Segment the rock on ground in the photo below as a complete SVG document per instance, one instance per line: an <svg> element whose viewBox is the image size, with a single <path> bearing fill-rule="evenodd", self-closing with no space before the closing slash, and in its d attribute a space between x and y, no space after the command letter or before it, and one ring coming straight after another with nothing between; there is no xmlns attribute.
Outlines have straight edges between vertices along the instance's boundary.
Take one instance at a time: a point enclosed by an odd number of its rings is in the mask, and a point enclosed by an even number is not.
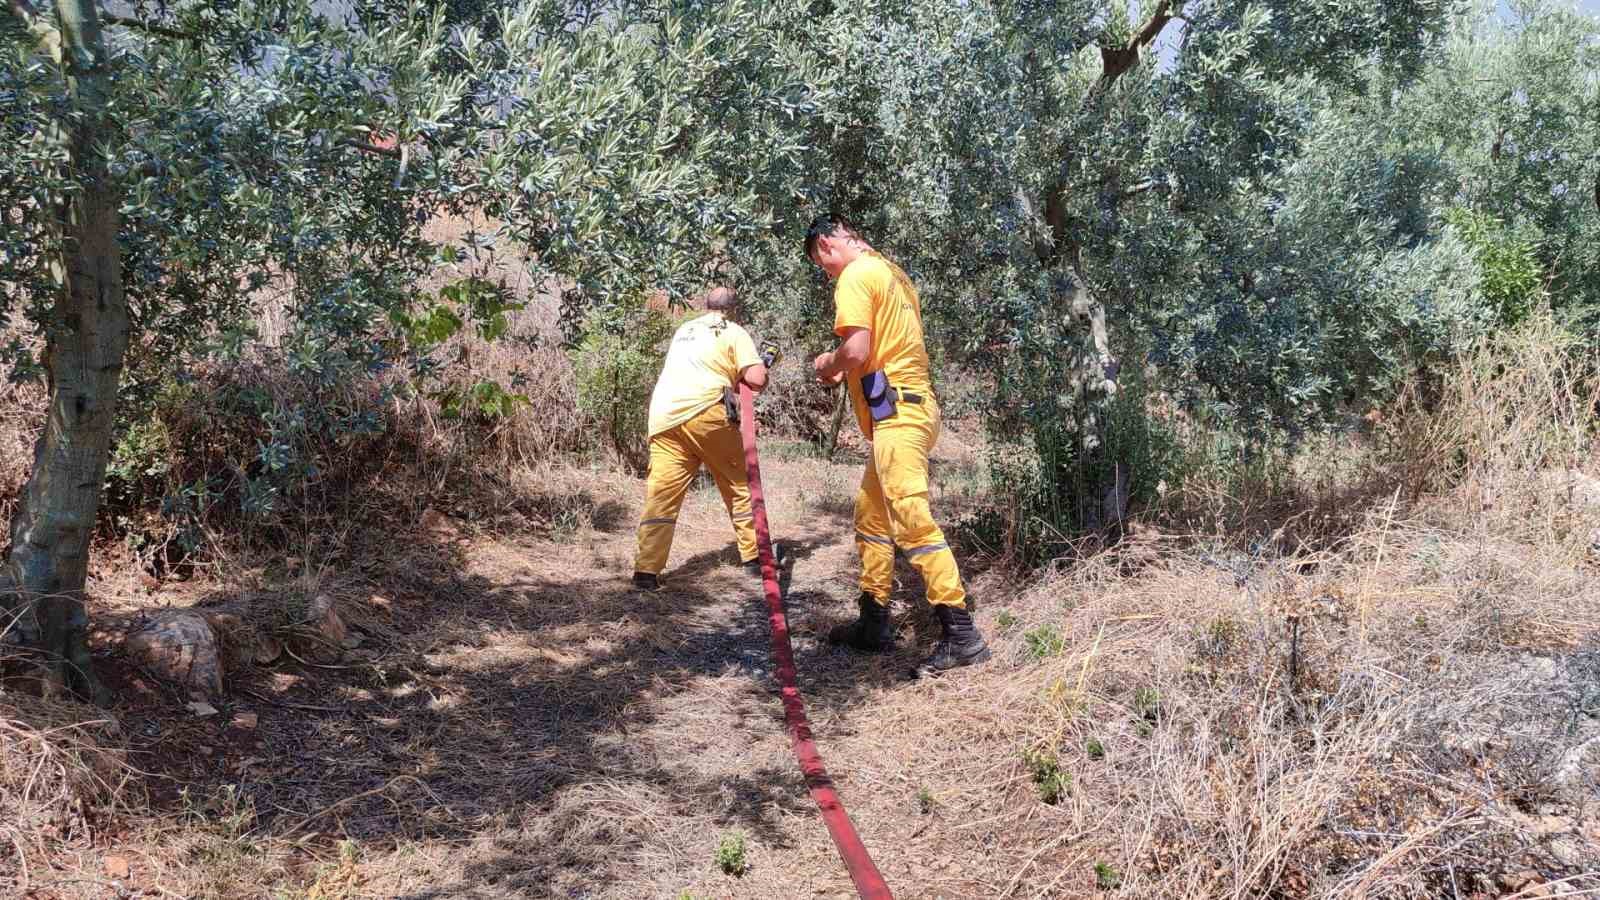
<svg viewBox="0 0 1600 900"><path fill-rule="evenodd" d="M188 610L168 610L157 615L141 629L128 636L124 646L129 655L156 676L179 683L194 692L207 696L221 695L223 688L223 674L218 642L212 629L202 614Z"/></svg>

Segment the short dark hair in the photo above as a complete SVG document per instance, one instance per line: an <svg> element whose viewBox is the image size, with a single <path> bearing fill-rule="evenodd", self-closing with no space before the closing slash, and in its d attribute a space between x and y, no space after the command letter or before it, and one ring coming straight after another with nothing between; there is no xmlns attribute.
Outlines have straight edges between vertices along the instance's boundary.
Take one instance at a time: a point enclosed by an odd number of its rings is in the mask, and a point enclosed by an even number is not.
<svg viewBox="0 0 1600 900"><path fill-rule="evenodd" d="M707 309L712 311L729 312L738 307L739 303L736 291L730 287L724 286L718 286L707 293L705 303Z"/></svg>
<svg viewBox="0 0 1600 900"><path fill-rule="evenodd" d="M859 232L849 220L841 214L831 212L814 219L808 227L805 242L805 253L809 259L812 255L818 242L823 237L831 237L841 232L849 236L859 237Z"/></svg>

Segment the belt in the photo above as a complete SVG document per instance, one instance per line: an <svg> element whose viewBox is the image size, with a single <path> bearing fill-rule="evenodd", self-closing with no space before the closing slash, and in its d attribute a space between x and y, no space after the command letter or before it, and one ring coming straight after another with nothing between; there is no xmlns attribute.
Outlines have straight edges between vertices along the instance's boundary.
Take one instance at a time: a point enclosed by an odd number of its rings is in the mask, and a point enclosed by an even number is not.
<svg viewBox="0 0 1600 900"><path fill-rule="evenodd" d="M891 386L889 390L894 392L898 402L904 402L912 404L920 404L924 401L922 395Z"/></svg>

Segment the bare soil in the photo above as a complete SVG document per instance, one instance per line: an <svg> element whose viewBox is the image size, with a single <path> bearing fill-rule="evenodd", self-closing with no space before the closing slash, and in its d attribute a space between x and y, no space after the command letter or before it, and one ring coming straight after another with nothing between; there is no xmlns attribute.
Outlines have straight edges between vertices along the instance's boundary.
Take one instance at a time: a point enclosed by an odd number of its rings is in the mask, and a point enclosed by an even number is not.
<svg viewBox="0 0 1600 900"><path fill-rule="evenodd" d="M793 761L773 678L760 584L740 569L719 497L708 481L690 491L659 595L636 592L629 584L641 484L607 473L584 488L586 519L561 534L535 539L495 522L455 520L430 532L356 534L344 554L351 562L314 573L314 590L334 594L360 642L335 666L293 660L233 671L217 715L195 717L175 692L112 656L108 676L121 699L114 713L130 737L133 764L147 772L153 814L216 833L199 842L161 829L117 835L84 854L129 861L127 886L156 895L260 896L271 887L353 897L747 897L850 896L854 893ZM987 897L996 877L984 864L998 836L981 823L923 811L918 789L960 785L965 769L989 765L952 741L929 740L907 759L897 754L904 735L884 730L876 710L906 692L937 715L959 716L960 679L918 684L909 675L934 638L913 569L901 564L902 641L898 652L870 659L832 648L820 639L830 625L853 614L857 589L851 506L862 457L846 447L833 464L805 457L764 461L770 518L784 554L795 559L786 588L802 690L828 766L867 844L902 896ZM936 495L937 512L953 516L973 489L974 456L955 441L936 461L955 486ZM192 584L165 595L173 603L211 604L238 596L229 585ZM745 872L729 876L715 862L719 842L735 834L745 838ZM938 849L957 826L958 852Z"/></svg>

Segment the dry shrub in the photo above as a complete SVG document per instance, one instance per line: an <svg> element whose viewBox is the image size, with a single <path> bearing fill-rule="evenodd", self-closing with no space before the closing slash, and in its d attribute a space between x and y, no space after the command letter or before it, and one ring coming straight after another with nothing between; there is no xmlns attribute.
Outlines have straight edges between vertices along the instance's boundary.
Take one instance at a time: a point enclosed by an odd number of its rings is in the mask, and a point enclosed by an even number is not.
<svg viewBox="0 0 1600 900"><path fill-rule="evenodd" d="M1381 507L1335 552L1270 560L1204 547L1164 551L1130 578L1112 552L1042 581L1005 610L1001 641L1015 669L963 683L962 718L936 716L912 696L874 728L924 742L918 718L960 723L972 733L939 736L972 759L949 801L955 821L980 818L1008 839L1004 896L1082 896L1103 877L1129 897L1430 897L1479 892L1498 897L1520 871L1597 889L1586 807L1600 798L1592 767L1600 760L1600 650L1577 643L1600 626L1600 595L1585 574L1538 544L1484 541L1417 522L1396 521ZM1066 789L1054 805L1042 804L1032 759L1054 758ZM996 791L1007 797L1003 811L993 808Z"/></svg>
<svg viewBox="0 0 1600 900"><path fill-rule="evenodd" d="M116 720L95 709L77 703L43 699L0 690L0 893L18 896L51 877L50 868L62 853L91 847L98 829L129 800L130 770L124 761Z"/></svg>
<svg viewBox="0 0 1600 900"><path fill-rule="evenodd" d="M1111 551L1072 558L989 619L1015 670L964 683L962 734L939 734L972 758L943 792L954 817L1016 836L1004 851L999 896L1080 896L1115 886L1118 896L1161 898L1286 898L1570 896L1600 892L1600 778L1600 589L1593 578L1600 514L1594 426L1600 395L1596 353L1542 318L1492 340L1447 370L1431 394L1414 386L1377 425L1375 439L1345 434L1231 471L1204 473L1153 511L1166 534L1140 523ZM924 717L951 724L912 697L874 726L916 743L935 739L916 724Z"/></svg>
<svg viewBox="0 0 1600 900"><path fill-rule="evenodd" d="M9 522L17 500L31 471L35 441L43 424L46 405L46 395L42 386L36 383L7 382L0 386L0 518Z"/></svg>
<svg viewBox="0 0 1600 900"><path fill-rule="evenodd" d="M1600 535L1600 461L1596 460L1600 398L1600 353L1544 315L1533 317L1516 330L1498 333L1439 373L1436 387L1413 381L1377 430L1382 459L1398 486L1415 501L1431 493L1433 513L1450 521L1498 531L1530 535L1561 547L1569 560L1583 557Z"/></svg>

